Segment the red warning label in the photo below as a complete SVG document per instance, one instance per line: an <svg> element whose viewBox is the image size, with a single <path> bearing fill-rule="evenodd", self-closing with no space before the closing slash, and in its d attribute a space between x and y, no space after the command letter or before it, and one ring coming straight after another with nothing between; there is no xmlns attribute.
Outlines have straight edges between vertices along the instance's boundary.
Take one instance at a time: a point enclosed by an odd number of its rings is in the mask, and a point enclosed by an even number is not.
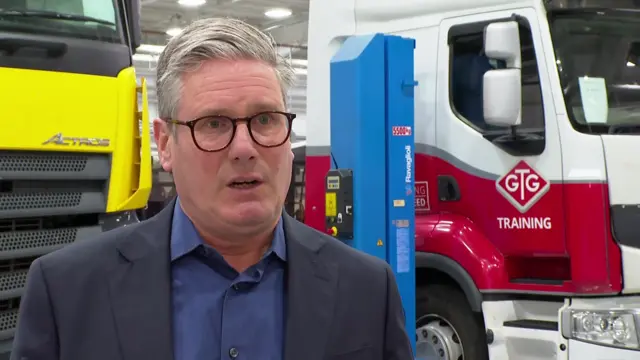
<svg viewBox="0 0 640 360"><path fill-rule="evenodd" d="M392 129L392 135L395 136L410 136L412 132L412 130L410 126L393 126Z"/></svg>

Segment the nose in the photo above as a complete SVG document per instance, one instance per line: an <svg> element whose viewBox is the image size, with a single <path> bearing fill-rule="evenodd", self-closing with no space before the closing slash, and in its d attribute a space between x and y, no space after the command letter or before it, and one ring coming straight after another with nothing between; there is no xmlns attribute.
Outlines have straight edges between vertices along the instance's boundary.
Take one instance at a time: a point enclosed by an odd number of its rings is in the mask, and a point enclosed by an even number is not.
<svg viewBox="0 0 640 360"><path fill-rule="evenodd" d="M257 154L256 145L253 141L249 132L248 126L244 123L238 123L237 126L235 135L233 140L229 148L229 155L232 160L237 161L247 161L251 160L255 158Z"/></svg>

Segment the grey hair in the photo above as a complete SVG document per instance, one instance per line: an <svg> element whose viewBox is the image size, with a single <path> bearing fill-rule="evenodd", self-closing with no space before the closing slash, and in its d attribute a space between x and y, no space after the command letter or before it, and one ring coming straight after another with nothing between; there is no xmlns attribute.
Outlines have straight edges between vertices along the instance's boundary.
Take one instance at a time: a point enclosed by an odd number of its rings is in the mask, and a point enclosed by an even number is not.
<svg viewBox="0 0 640 360"><path fill-rule="evenodd" d="M179 34L170 40L159 57L157 68L156 86L157 92L159 117L163 119L176 119L182 88L181 78L184 73L197 70L204 61L211 60L235 60L246 59L259 60L272 66L282 89L283 100L286 106L286 95L289 88L294 85L295 73L290 63L278 53L276 44L273 38L251 25L240 20L228 18L210 18L194 21Z"/></svg>

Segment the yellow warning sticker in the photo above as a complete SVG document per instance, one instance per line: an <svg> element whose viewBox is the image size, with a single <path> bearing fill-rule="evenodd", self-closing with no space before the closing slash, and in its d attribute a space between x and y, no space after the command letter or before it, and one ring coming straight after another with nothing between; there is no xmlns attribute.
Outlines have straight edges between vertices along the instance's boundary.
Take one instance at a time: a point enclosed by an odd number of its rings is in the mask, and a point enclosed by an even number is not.
<svg viewBox="0 0 640 360"><path fill-rule="evenodd" d="M383 243L381 239L378 239L377 242L377 246L379 247L383 246Z"/></svg>
<svg viewBox="0 0 640 360"><path fill-rule="evenodd" d="M328 192L327 192L325 196L325 215L328 217L336 217L337 215L337 197L336 193Z"/></svg>

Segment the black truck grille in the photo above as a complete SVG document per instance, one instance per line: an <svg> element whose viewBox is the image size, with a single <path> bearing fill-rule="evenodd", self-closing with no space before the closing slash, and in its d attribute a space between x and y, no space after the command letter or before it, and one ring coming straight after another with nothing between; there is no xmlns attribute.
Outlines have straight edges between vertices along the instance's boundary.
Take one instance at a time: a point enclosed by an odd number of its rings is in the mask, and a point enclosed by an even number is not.
<svg viewBox="0 0 640 360"><path fill-rule="evenodd" d="M41 256L74 242L93 237L101 232L98 215L105 212L107 198L106 194L110 172L110 156L106 154L84 154L47 152L0 151L0 340L12 339L15 329L20 298L24 290L27 272L32 261Z"/></svg>
<svg viewBox="0 0 640 360"><path fill-rule="evenodd" d="M23 173L82 173L95 155L77 154L44 153L30 152L5 152L0 161L0 172Z"/></svg>

